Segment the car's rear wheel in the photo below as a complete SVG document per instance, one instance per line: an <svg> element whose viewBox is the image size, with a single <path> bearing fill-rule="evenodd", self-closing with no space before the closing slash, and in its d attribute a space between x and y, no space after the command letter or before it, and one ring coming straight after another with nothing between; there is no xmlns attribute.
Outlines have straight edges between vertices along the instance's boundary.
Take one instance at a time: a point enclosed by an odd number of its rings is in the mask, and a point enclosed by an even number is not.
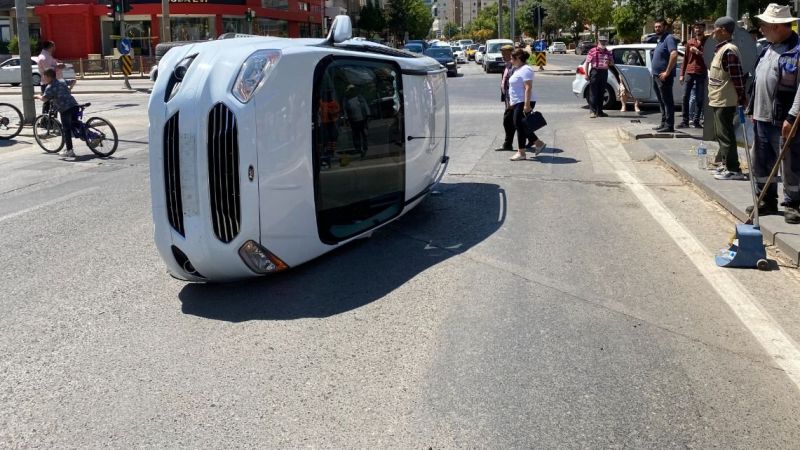
<svg viewBox="0 0 800 450"><path fill-rule="evenodd" d="M619 105L617 101L616 95L614 91L610 85L606 85L603 101L603 110L610 110L618 107ZM590 85L587 85L585 93L585 98L588 104L591 108L590 95Z"/></svg>

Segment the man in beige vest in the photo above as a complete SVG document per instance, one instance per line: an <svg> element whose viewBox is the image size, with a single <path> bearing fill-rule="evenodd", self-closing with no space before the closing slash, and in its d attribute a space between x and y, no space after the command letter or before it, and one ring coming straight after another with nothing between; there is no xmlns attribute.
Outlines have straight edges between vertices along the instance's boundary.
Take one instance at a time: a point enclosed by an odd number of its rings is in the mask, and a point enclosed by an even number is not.
<svg viewBox="0 0 800 450"><path fill-rule="evenodd" d="M745 92L744 73L741 66L741 58L737 46L732 43L731 39L735 26L735 21L729 17L721 17L714 24L713 36L718 43L715 48L715 55L709 67L708 90L708 102L713 115L716 138L719 144L719 156L725 164L713 175L718 180L744 180L748 179L741 172L738 155L734 121L737 106L745 107L747 103Z"/></svg>

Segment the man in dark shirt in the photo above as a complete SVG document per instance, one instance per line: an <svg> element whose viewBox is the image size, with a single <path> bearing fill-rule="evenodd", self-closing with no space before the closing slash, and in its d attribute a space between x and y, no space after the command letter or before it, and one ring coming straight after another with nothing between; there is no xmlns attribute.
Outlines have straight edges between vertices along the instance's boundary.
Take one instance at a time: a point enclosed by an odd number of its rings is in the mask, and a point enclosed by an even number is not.
<svg viewBox="0 0 800 450"><path fill-rule="evenodd" d="M660 125L654 129L659 132L674 132L674 100L672 91L673 87L678 53L675 40L667 30L666 20L662 19L657 19L654 24L654 29L658 39L657 45L654 51L652 61L652 74L662 116Z"/></svg>
<svg viewBox="0 0 800 450"><path fill-rule="evenodd" d="M701 128L700 119L703 107L705 103L705 90L707 82L707 68L703 56L705 38L705 23L699 22L693 26L693 37L688 41L686 46L684 62L681 68L681 74L679 80L685 87L683 98L683 117L682 121L677 127L686 129L689 125L691 108L690 103L691 96L693 88L695 90L694 101L694 113L692 118L692 125L696 128Z"/></svg>
<svg viewBox="0 0 800 450"><path fill-rule="evenodd" d="M38 99L51 102L51 108L55 108L60 114L62 125L62 130L66 145L66 148L62 155L66 157L75 157L72 141L72 131L74 118L78 111L78 103L71 94L69 88L65 82L56 78L56 71L50 67L42 73L42 82L47 85L44 92L41 96L36 96Z"/></svg>

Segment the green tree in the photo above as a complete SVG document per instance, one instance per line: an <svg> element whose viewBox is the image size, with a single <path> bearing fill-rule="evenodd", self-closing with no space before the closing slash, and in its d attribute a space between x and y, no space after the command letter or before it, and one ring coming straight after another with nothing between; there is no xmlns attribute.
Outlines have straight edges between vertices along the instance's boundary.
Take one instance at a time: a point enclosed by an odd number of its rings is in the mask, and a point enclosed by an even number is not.
<svg viewBox="0 0 800 450"><path fill-rule="evenodd" d="M479 12L477 17L471 21L467 28L468 32L474 36L479 33L483 36L486 36L486 30L492 31L488 38L479 39L482 40L498 37L497 32L497 26L498 6L496 2L484 8ZM504 5L503 22L504 37L507 37L510 27L510 20L508 10Z"/></svg>
<svg viewBox="0 0 800 450"><path fill-rule="evenodd" d="M571 6L577 17L582 18L585 25L595 25L595 36L596 38L600 27L608 26L612 21L612 12L614 5L614 0L570 0Z"/></svg>
<svg viewBox="0 0 800 450"><path fill-rule="evenodd" d="M367 32L368 36L371 33L381 33L386 27L386 19L382 9L373 2L373 0L368 0L366 4L362 8L360 13L359 28Z"/></svg>
<svg viewBox="0 0 800 450"><path fill-rule="evenodd" d="M443 35L447 37L447 38L451 38L459 33L459 25L454 22L450 21L448 21L444 26L442 29Z"/></svg>
<svg viewBox="0 0 800 450"><path fill-rule="evenodd" d="M426 37L430 30L433 20L430 10L426 7L422 0L389 0L386 6L387 14L387 25L391 34L398 40L401 40L407 31L410 39L421 39Z"/></svg>
<svg viewBox="0 0 800 450"><path fill-rule="evenodd" d="M19 41L18 36L13 35L8 43L8 49L11 54L19 54ZM32 55L37 55L40 49L37 47L39 46L38 41L35 37L30 37L29 40L30 50Z"/></svg>
<svg viewBox="0 0 800 450"><path fill-rule="evenodd" d="M615 8L612 15L613 17L613 23L617 34L617 38L626 41L637 42L641 35L642 26L644 23L644 19L636 15L633 9L628 4Z"/></svg>

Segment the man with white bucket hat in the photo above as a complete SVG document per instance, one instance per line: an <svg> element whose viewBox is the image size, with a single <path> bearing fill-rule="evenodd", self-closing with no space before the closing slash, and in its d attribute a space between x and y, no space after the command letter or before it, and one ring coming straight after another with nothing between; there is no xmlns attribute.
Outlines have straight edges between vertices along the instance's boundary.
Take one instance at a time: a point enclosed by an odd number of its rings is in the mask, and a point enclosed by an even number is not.
<svg viewBox="0 0 800 450"><path fill-rule="evenodd" d="M751 172L755 179L759 193L765 189L765 183L777 159L784 141L790 132L792 125L800 112L800 39L790 26L798 19L791 15L789 7L771 3L762 14L756 16L761 31L769 43L761 52L756 63L753 91L747 112L752 115L757 138L753 153L753 165ZM782 165L782 179L784 186L784 218L787 223L800 224L800 139L794 136ZM776 214L778 210L778 195L776 183L771 183L759 208L760 214Z"/></svg>

